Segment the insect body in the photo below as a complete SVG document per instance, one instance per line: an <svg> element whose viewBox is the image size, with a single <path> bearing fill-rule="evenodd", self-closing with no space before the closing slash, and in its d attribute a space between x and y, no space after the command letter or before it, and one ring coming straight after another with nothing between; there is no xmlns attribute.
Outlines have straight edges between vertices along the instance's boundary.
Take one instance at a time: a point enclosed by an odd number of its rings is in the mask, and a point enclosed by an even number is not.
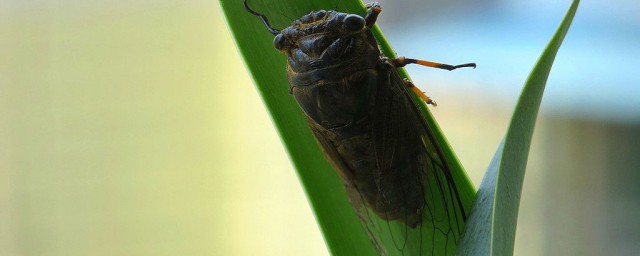
<svg viewBox="0 0 640 256"><path fill-rule="evenodd" d="M287 74L290 85L289 90L308 118L309 125L324 154L342 179L354 205L358 208L361 203L382 219L389 221L399 221L414 229L423 222L425 212L431 212L425 193L429 177L440 177L452 187L445 191L441 189L441 194L449 194L451 199L450 207L457 207L465 215L443 155L412 94L416 92L428 103L436 105L433 101L400 76L396 68L413 63L450 70L461 67L476 67L473 63L455 66L405 58L389 59L382 56L375 38L371 30L381 10L378 3L369 4L365 17L333 11L315 11L303 16L281 31L271 27L265 16L250 9L245 0L244 5L248 11L261 18L271 33L275 35L273 46L288 57ZM366 215L359 209L362 219Z"/></svg>

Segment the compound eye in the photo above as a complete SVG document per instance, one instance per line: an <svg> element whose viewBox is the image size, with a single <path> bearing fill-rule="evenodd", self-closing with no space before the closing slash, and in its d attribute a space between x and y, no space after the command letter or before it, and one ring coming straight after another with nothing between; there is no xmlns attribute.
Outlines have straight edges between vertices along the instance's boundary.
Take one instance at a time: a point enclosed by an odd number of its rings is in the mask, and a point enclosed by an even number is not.
<svg viewBox="0 0 640 256"><path fill-rule="evenodd" d="M274 47L278 50L283 50L287 47L286 43L286 39L284 38L282 34L278 34L274 39Z"/></svg>
<svg viewBox="0 0 640 256"><path fill-rule="evenodd" d="M365 22L364 18L355 14L348 14L343 20L344 27L351 31L357 31L361 30L364 26Z"/></svg>

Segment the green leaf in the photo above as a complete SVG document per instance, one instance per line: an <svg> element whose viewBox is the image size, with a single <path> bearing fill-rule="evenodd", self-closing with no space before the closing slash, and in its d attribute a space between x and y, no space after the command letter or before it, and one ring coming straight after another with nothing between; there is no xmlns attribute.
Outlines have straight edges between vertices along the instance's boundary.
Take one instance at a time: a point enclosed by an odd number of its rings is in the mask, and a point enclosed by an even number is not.
<svg viewBox="0 0 640 256"><path fill-rule="evenodd" d="M285 71L286 57L275 50L272 43L273 37L258 18L249 14L244 8L241 0L220 0L221 4L240 51L268 110L297 171L312 207L329 249L333 255L374 255L379 254L350 204L339 177L325 159L310 132L305 117L288 91L289 86ZM260 0L250 0L249 5L255 10L265 14L274 28L283 28L289 25L291 21L311 11L320 9L331 10L335 9L335 4L339 3L338 11L363 15L365 11L363 4L358 0L342 0L338 1L314 0L305 1L293 0L272 1ZM436 255L453 255L455 243L437 237L434 248L431 230L417 234L415 230L409 230L410 235L413 239L402 250L398 250L391 233L380 234L380 246L390 255L418 255L422 252L433 250ZM475 196L475 192L463 169L428 109L423 105L425 118L433 128L436 138L441 146L464 205L467 213ZM394 57L393 51L376 26L374 31L381 48L387 57ZM404 225L392 220L388 229L398 232L405 232ZM400 71L406 77L406 72Z"/></svg>
<svg viewBox="0 0 640 256"><path fill-rule="evenodd" d="M559 27L547 46L531 73L524 87L511 120L509 128L501 144L497 150L478 191L478 195L473 207L471 215L467 221L464 233L459 245L457 255L512 255L514 244L519 203L529 149L539 107L543 94L547 79L557 52L570 26L579 4L579 0L574 0Z"/></svg>

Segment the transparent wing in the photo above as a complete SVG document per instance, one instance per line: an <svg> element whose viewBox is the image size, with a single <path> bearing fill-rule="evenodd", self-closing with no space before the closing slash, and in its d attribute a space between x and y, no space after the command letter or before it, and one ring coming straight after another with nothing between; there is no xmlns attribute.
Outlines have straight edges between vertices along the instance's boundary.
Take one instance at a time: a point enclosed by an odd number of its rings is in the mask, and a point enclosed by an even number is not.
<svg viewBox="0 0 640 256"><path fill-rule="evenodd" d="M413 94L405 84L397 71L389 66L382 66L379 71L379 85L374 116L374 143L380 170L384 173L385 167L408 168L414 180L420 183L422 191L424 205L421 214L422 220L418 227L412 228L408 226L411 221L384 221L376 220L373 214L365 215L366 226L373 230L371 234L378 235L374 239L385 241L381 244L393 244L394 248L386 248L388 253L402 255L408 250L420 250L415 254L422 255L453 255L455 244L460 236L463 222L466 217L458 192L442 150L434 136L433 128L428 125L421 112L420 107ZM389 188L381 187L380 193L385 193ZM409 182L397 186L410 187Z"/></svg>

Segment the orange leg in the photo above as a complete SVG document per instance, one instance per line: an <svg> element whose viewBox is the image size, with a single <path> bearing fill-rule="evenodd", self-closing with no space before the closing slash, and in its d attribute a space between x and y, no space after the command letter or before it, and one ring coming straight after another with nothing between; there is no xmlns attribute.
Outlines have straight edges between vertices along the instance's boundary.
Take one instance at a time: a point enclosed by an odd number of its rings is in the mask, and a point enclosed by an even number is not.
<svg viewBox="0 0 640 256"><path fill-rule="evenodd" d="M395 59L390 59L390 62L396 67L403 67L409 64L416 64L424 66L436 68L445 69L450 71L458 68L467 67L471 67L476 68L476 64L474 63L469 63L458 65L452 65L439 63L423 60L414 59L403 57L399 57Z"/></svg>
<svg viewBox="0 0 640 256"><path fill-rule="evenodd" d="M437 105L438 104L434 101L423 92L410 81L408 79L404 79L403 81L405 85L406 85L420 98L428 104L430 104L434 106L435 108Z"/></svg>
<svg viewBox="0 0 640 256"><path fill-rule="evenodd" d="M389 61L394 67L398 68L403 67L409 64L416 64L424 66L436 68L445 69L450 71L458 68L467 67L471 67L476 68L476 63L469 63L458 65L452 65L439 63L423 60L414 59L403 57L399 57L394 59L389 59ZM435 106L437 106L436 102L434 101L423 92L418 89L413 83L406 79L404 79L404 84L408 86L414 93L428 104Z"/></svg>

